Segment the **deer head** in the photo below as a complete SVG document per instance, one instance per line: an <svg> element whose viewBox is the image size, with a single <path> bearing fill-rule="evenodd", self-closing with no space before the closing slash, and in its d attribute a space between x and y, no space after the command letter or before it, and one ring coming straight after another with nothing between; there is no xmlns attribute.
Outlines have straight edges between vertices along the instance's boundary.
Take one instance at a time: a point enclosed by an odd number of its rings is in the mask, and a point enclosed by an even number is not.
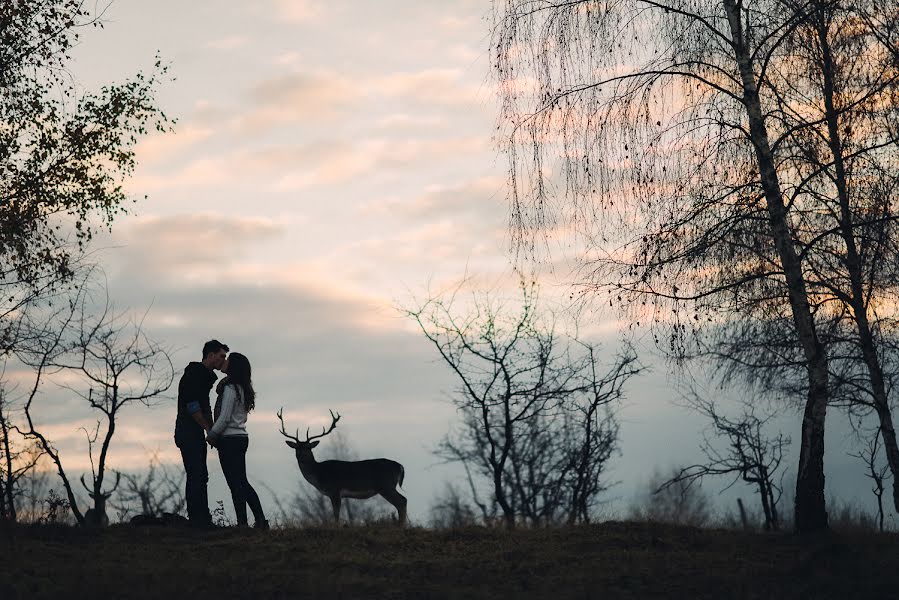
<svg viewBox="0 0 899 600"><path fill-rule="evenodd" d="M93 490L87 486L83 474L80 479L82 484L87 491L89 497L94 501L94 506L88 509L84 515L85 525L104 527L108 525L109 521L106 512L106 502L112 495L118 486L121 478L121 473L117 472L116 480L113 488L106 492L98 491L95 483L95 489Z"/></svg>
<svg viewBox="0 0 899 600"><path fill-rule="evenodd" d="M336 425L340 418L340 415L335 413L329 409L332 419L332 423L328 429L322 428L322 433L314 436L309 436L309 430L307 427L306 437L305 441L298 438L299 430L297 429L296 435L291 435L287 433L283 418L283 407L278 411L277 415L281 423L280 433L288 438L285 443L290 447L295 449L297 459L300 464L316 462L311 450L319 444L318 439L325 436L335 429Z"/></svg>
<svg viewBox="0 0 899 600"><path fill-rule="evenodd" d="M80 480L87 492L89 497L94 501L96 508L105 510L106 501L110 498L117 488L120 483L121 473L116 472L116 480L114 486L107 492L98 491L87 486L83 474L80 479Z"/></svg>

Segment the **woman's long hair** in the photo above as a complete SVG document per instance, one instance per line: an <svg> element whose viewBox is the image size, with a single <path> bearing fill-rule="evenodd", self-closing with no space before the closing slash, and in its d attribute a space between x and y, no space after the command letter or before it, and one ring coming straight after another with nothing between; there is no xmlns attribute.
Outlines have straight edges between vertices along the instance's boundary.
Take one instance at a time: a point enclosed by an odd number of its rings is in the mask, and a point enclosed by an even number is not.
<svg viewBox="0 0 899 600"><path fill-rule="evenodd" d="M243 391L242 395L246 411L251 412L255 406L255 392L252 385L251 376L251 366L247 358L243 355L233 351L228 357L228 371L227 375L229 382L240 386Z"/></svg>

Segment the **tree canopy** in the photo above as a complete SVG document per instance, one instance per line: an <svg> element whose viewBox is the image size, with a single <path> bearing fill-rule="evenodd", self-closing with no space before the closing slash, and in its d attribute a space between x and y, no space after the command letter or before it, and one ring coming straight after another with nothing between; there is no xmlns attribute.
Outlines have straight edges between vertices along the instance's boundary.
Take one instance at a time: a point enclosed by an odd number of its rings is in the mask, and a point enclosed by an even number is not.
<svg viewBox="0 0 899 600"><path fill-rule="evenodd" d="M167 71L157 55L151 74L140 72L124 82L106 85L96 92L84 92L69 68L72 50L85 28L102 27L99 16L90 14L83 1L65 0L38 2L15 0L0 4L0 264L0 284L6 289L13 287L35 291L72 277L74 260L99 227L109 227L116 216L127 210L129 198L122 185L135 166L134 146L140 136L152 129L165 130L171 122L155 103L155 90ZM7 294L1 315L19 306L12 294Z"/></svg>
<svg viewBox="0 0 899 600"><path fill-rule="evenodd" d="M884 378L885 332L896 289L897 94L899 13L894 3L871 0L850 3L837 0L684 0L556 1L508 0L497 3L493 45L494 71L501 89L500 144L508 156L513 230L519 248L532 253L545 237L575 232L582 241L586 291L604 293L609 302L655 324L659 345L679 359L700 355L721 358L746 379L764 384L790 382L789 391L805 397L796 497L796 528L810 531L825 528L823 458L827 403L861 380L863 388L848 393L851 402L864 395L877 414L892 463L899 464Z"/></svg>

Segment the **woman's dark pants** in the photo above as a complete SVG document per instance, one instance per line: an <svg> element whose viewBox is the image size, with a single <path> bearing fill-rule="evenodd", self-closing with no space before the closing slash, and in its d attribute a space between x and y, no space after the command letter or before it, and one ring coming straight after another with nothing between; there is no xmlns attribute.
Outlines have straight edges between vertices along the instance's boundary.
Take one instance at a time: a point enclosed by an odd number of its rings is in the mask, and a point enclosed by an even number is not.
<svg viewBox="0 0 899 600"><path fill-rule="evenodd" d="M217 448L222 469L231 493L238 525L247 525L247 504L249 504L256 523L262 523L265 518L258 495L248 481L246 471L246 455L248 447L248 436L229 436L220 438L217 444Z"/></svg>

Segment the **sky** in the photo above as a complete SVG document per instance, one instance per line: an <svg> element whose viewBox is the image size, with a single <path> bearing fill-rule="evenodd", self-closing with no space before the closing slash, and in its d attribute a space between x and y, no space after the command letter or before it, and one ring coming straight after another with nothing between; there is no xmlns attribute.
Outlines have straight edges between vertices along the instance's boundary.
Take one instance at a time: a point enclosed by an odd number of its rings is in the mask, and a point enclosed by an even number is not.
<svg viewBox="0 0 899 600"><path fill-rule="evenodd" d="M397 310L468 275L489 286L508 279L511 270L504 160L493 142L497 107L488 58L491 3L486 0L262 0L258 2L117 0L104 11L104 29L85 31L71 67L78 82L88 90L151 68L157 52L173 76L159 88L158 103L177 122L172 133L150 135L137 145L137 168L126 189L141 201L96 243L115 305L143 313L148 333L171 348L178 375L189 361L198 360L203 342L216 337L250 358L259 399L249 421L248 470L267 507L272 508L268 488L284 495L302 485L293 453L278 434L277 409L283 406L288 427L315 428L328 422L328 408L341 413L339 429L361 458L386 456L405 464L410 517L422 523L446 482L462 483L459 466L441 464L431 451L458 418L448 398L456 382L414 324ZM678 405L665 363L651 347L640 346L641 361L652 369L629 383L620 412L622 453L611 464L610 512L621 511L655 469L696 461L701 420ZM139 470L156 449L165 462L180 462L171 437L176 406L171 398L150 409L134 407L124 414L111 451L112 467ZM73 403L56 400L49 392L43 419L73 470L88 468L81 425L94 423L89 413ZM844 456L849 438L838 423L829 433L828 493L867 503L869 494L859 466ZM572 278L563 247L541 278L547 298L566 298ZM588 328L613 354L621 337L616 315L592 312ZM209 456L211 502L229 497L215 457ZM798 416L793 412L777 423L798 441Z"/></svg>

